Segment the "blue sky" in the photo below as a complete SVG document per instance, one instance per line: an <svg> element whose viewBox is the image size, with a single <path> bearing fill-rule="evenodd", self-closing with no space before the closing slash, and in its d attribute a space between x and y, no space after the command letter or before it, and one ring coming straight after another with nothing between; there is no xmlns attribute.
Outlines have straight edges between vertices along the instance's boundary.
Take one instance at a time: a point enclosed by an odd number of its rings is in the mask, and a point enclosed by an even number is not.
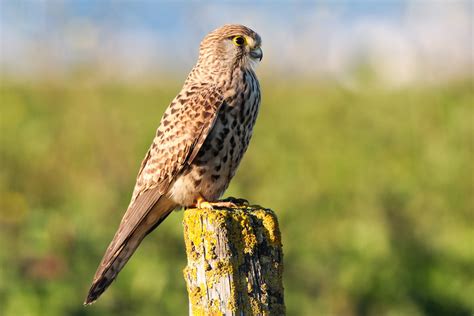
<svg viewBox="0 0 474 316"><path fill-rule="evenodd" d="M186 18L194 13L209 10L225 12L226 16L234 14L236 19L245 17L246 13L263 13L278 18L282 18L297 21L299 16L310 10L328 10L338 12L342 20L348 23L366 17L375 16L395 20L401 19L409 2L400 0L390 1L350 1L346 0L330 1L180 1L120 1L106 0L98 1L86 0L64 1L2 0L0 15L2 23L11 23L13 19L18 19L31 26L40 27L45 27L44 23L47 15L52 18L55 10L60 11L64 18L85 18L99 24L110 24L118 28L139 28L152 29L158 32L176 31Z"/></svg>
<svg viewBox="0 0 474 316"><path fill-rule="evenodd" d="M254 28L263 38L266 62L262 64L263 70L276 69L282 71L324 77L345 77L361 59L380 71L383 78L409 82L430 70L434 79L441 73L450 76L455 72L468 69L472 64L472 25L473 13L472 2L463 0L385 1L242 1L111 1L64 1L2 0L0 18L2 49L0 60L3 72L33 73L56 68L61 71L80 63L96 63L125 76L145 76L147 71L156 73L158 69L173 69L179 72L190 68L196 57L198 44L206 33L224 23L242 23ZM441 67L438 60L446 60L455 66Z"/></svg>

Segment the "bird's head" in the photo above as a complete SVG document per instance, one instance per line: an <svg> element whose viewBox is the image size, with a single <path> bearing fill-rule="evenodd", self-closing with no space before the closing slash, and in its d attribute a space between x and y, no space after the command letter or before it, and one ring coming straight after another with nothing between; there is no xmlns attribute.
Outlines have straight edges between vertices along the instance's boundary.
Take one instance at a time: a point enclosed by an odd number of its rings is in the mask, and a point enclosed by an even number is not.
<svg viewBox="0 0 474 316"><path fill-rule="evenodd" d="M253 69L257 63L263 58L263 52L261 48L261 39L258 34L246 26L235 24L227 24L209 33L201 42L200 49L199 60L210 64L214 66L217 64L222 68L233 69L240 66L241 67Z"/></svg>

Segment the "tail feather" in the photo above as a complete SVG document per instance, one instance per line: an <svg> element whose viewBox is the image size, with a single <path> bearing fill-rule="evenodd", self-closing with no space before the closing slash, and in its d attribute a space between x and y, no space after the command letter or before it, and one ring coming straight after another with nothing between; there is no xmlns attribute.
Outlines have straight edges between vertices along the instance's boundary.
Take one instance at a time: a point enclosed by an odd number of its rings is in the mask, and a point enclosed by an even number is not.
<svg viewBox="0 0 474 316"><path fill-rule="evenodd" d="M97 300L98 298L108 287L116 278L118 274L128 261L138 247L138 246L146 235L142 234L136 234L130 239L120 248L114 256L114 259L106 269L95 276L95 277L84 304L87 305L91 304ZM98 271L108 262L104 262L99 266Z"/></svg>
<svg viewBox="0 0 474 316"><path fill-rule="evenodd" d="M97 270L92 284L85 301L83 305L89 305L95 302L99 297L116 278L118 274L128 261L140 244L144 237L160 224L171 212L176 206L170 205L169 200L160 199L143 221L136 229L132 231L119 248L115 250L116 241L119 237L120 227L109 246Z"/></svg>

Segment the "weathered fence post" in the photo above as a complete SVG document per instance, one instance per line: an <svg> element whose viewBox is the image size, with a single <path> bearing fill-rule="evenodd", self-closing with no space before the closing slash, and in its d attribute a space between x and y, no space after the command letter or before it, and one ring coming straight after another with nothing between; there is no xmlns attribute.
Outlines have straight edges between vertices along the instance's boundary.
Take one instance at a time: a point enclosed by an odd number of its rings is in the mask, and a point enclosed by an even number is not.
<svg viewBox="0 0 474 316"><path fill-rule="evenodd" d="M184 212L183 226L188 263L184 271L189 297L189 316L208 315L285 315L282 279L283 267L281 238L276 215L272 210L262 208L258 206L243 206L235 209L221 208L212 210L198 209L189 209Z"/></svg>

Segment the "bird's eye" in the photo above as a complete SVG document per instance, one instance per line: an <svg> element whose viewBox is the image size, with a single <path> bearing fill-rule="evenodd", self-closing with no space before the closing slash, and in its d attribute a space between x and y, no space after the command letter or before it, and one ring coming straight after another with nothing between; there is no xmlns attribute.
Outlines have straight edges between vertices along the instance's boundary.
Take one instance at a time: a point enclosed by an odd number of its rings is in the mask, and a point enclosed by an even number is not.
<svg viewBox="0 0 474 316"><path fill-rule="evenodd" d="M243 46L246 42L246 41L245 37L241 36L234 36L232 39L233 43L237 46Z"/></svg>

